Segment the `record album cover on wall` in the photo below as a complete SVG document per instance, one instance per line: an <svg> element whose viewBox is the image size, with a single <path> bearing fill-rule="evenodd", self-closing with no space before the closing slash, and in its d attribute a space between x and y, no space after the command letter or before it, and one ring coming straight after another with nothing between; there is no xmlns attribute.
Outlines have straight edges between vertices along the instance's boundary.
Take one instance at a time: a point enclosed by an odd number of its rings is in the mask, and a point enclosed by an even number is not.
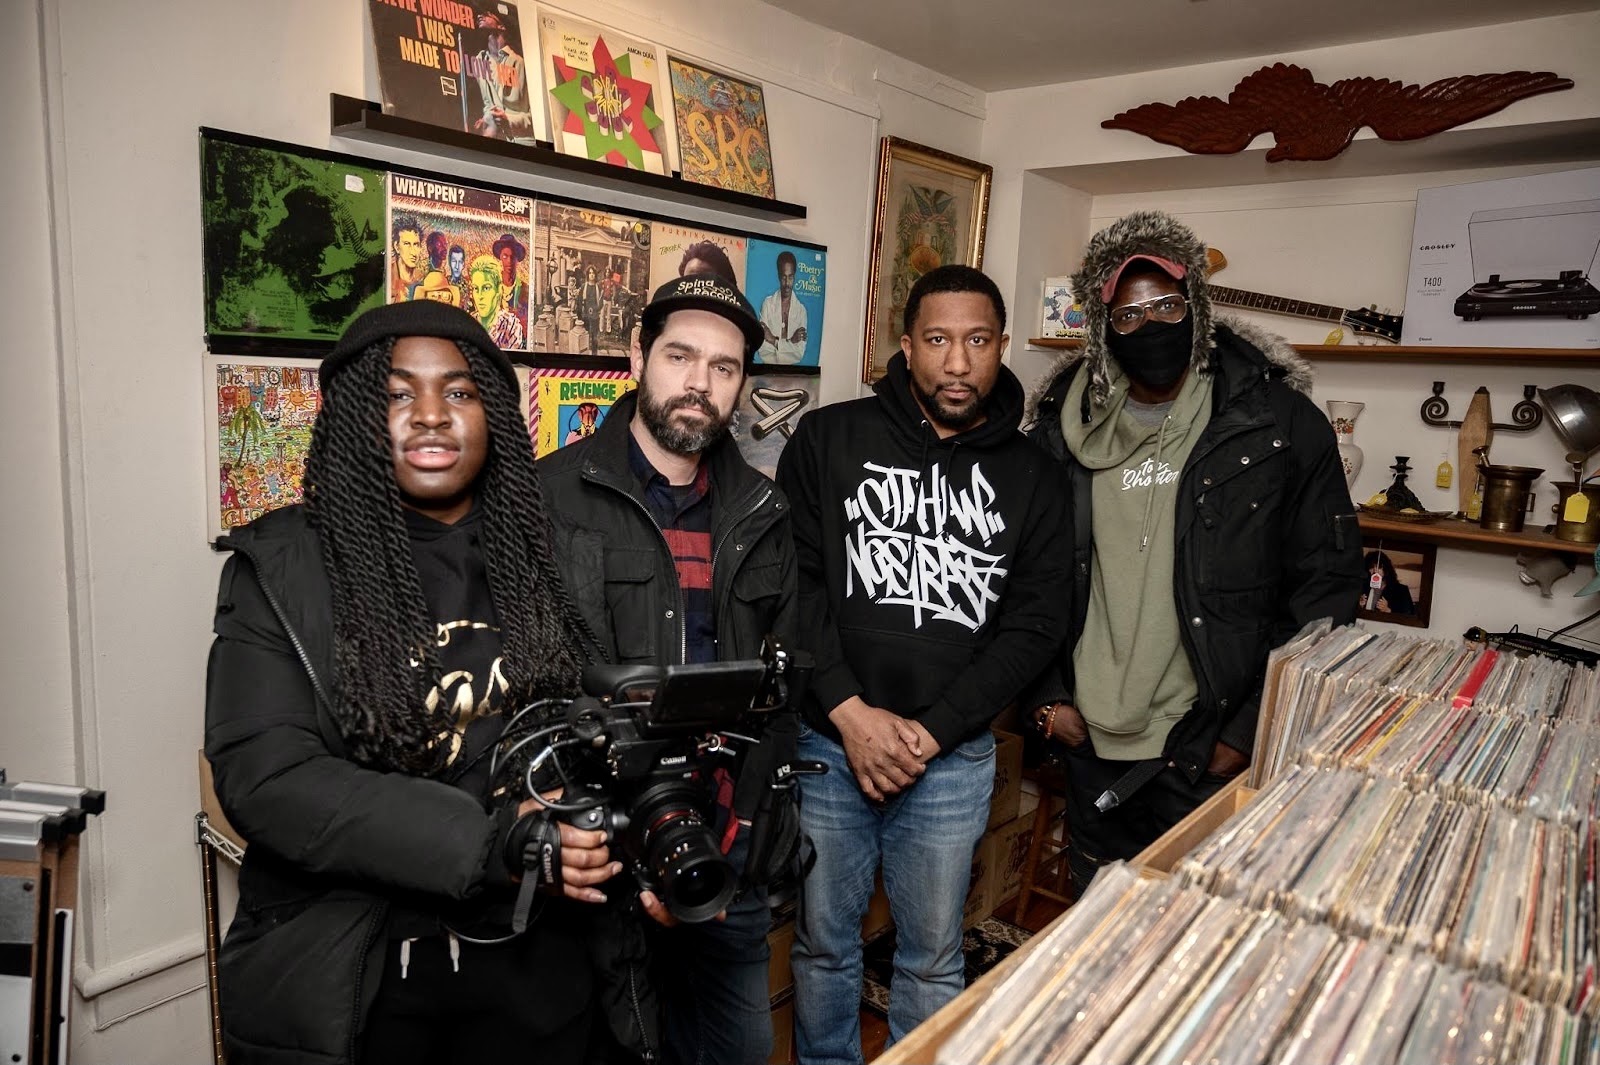
<svg viewBox="0 0 1600 1065"><path fill-rule="evenodd" d="M683 180L769 198L777 196L762 86L672 55L668 61Z"/></svg>
<svg viewBox="0 0 1600 1065"><path fill-rule="evenodd" d="M671 98L666 71L657 46L606 27L551 11L540 13L541 65L553 143L559 152L666 176L678 168L675 130L670 114Z"/></svg>
<svg viewBox="0 0 1600 1065"><path fill-rule="evenodd" d="M527 63L517 5L506 0L447 0L419 5L412 0L369 0L370 21L385 113L527 146L548 138L541 98L538 64Z"/></svg>

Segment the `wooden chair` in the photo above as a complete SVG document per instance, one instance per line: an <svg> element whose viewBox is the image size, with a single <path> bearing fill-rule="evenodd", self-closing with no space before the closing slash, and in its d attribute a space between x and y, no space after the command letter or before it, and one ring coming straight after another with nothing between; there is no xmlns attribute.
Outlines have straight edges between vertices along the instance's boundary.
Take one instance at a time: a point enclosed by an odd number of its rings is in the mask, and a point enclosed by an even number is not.
<svg viewBox="0 0 1600 1065"><path fill-rule="evenodd" d="M1024 769L1023 778L1034 780L1039 788L1039 803L1035 810L1031 841L1022 876L1015 915L1016 924L1024 922L1031 896L1038 896L1069 907L1074 900L1070 892L1070 874L1067 857L1070 828L1066 818L1065 782L1064 768L1057 763L1048 761L1035 769ZM1054 838L1055 825L1060 822L1060 839ZM1053 887L1041 886L1041 883L1053 883Z"/></svg>

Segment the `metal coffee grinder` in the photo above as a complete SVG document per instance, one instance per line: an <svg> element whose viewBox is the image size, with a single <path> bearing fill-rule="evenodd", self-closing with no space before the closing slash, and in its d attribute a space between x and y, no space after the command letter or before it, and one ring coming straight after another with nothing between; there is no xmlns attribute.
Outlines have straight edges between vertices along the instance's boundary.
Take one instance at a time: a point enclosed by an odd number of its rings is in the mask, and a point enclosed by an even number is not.
<svg viewBox="0 0 1600 1065"><path fill-rule="evenodd" d="M1556 520L1554 535L1560 540L1582 543L1600 543L1600 482L1587 482L1584 475L1584 468L1590 455L1600 447L1600 394L1586 387L1572 384L1563 384L1538 392L1540 402L1550 416L1553 429L1567 450L1565 457L1572 470L1572 480L1554 482L1559 497L1554 510Z"/></svg>

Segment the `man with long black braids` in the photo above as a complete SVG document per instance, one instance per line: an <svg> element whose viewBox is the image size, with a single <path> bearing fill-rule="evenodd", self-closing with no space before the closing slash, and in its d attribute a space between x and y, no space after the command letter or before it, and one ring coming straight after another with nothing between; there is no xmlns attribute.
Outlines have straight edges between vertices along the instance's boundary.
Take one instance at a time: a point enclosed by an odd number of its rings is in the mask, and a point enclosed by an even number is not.
<svg viewBox="0 0 1600 1065"><path fill-rule="evenodd" d="M614 404L593 435L540 461L557 527L557 550L577 607L614 662L660 664L757 658L768 633L789 639L796 630L796 564L785 497L770 480L747 465L728 431L750 361L765 336L755 311L729 279L697 272L661 285L644 311L631 359L639 388ZM729 906L724 920L666 928L655 940L654 969L664 1006L664 1062L745 1065L768 1060L772 1038L767 991L769 908L764 876L757 874ZM768 725L761 743L732 778L722 769L707 783L719 819L714 828L727 859L742 873L746 870L753 814L776 766L792 756L797 725L791 713ZM644 906L658 922L673 924L659 900L646 893Z"/></svg>
<svg viewBox="0 0 1600 1065"><path fill-rule="evenodd" d="M562 889L549 888L523 935L507 933L522 863L506 844L523 817L541 817L537 800L494 804L488 759L507 714L540 697L576 694L585 629L561 587L512 367L470 315L436 301L381 306L355 320L321 368L322 402L307 461L304 504L275 511L217 542L233 554L222 572L207 683L206 749L223 809L246 840L239 907L218 958L222 1024L230 1062L419 1063L505 1061L580 1062L590 1033L592 973L584 920L617 870L599 833L559 826Z"/></svg>

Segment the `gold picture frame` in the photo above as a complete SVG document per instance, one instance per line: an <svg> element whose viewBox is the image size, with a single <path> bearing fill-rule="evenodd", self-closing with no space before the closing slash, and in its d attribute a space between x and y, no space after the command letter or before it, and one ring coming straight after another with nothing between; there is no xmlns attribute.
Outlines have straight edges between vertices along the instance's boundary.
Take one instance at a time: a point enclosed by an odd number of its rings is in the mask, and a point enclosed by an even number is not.
<svg viewBox="0 0 1600 1065"><path fill-rule="evenodd" d="M903 335L901 316L910 287L920 275L938 266L957 262L982 269L992 166L892 136L884 136L880 145L862 362L862 380L870 384L881 378Z"/></svg>

